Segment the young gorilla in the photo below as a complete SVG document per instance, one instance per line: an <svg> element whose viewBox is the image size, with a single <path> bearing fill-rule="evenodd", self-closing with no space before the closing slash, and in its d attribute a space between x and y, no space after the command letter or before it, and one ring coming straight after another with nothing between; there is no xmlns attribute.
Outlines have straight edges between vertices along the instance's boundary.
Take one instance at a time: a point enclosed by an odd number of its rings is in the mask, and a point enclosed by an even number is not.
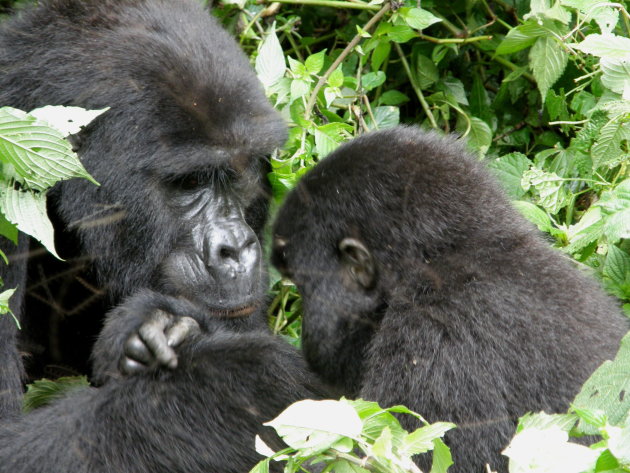
<svg viewBox="0 0 630 473"><path fill-rule="evenodd" d="M486 463L500 472L507 471L507 461L500 453L514 432L516 418L529 411L563 412L591 372L604 360L613 356L627 327L615 302L605 295L595 282L577 270L567 258L549 247L537 230L514 210L489 172L452 137L442 137L410 127L371 133L339 148L306 175L287 199L275 221L273 263L298 286L304 302L303 351L311 367L350 396L359 396L386 406L403 404L432 420L454 421L459 427L446 437L455 458L454 472L485 472ZM417 464L427 467L429 458L420 457Z"/></svg>
<svg viewBox="0 0 630 473"><path fill-rule="evenodd" d="M263 315L267 284L258 238L268 212L267 156L286 138L286 126L268 102L247 58L232 37L194 0L43 0L0 25L0 104L29 110L46 105L71 105L92 109L111 108L73 138L82 163L101 185L78 179L61 182L49 193L49 213L55 227L59 251L66 263L29 253L27 237L21 233L19 247L0 237L0 248L12 258L10 266L0 265L6 288L19 287L11 302L14 313L24 312L22 338L26 338L32 376L43 376L48 365L69 365L80 371L86 370L89 353L105 312L141 287L192 300L215 316L239 319L243 325L264 326ZM0 317L0 417L19 413L22 365L16 346L16 325L10 317ZM162 318L140 333L157 334L170 323ZM174 352L162 351L162 362L174 364ZM121 353L112 353L109 358L114 366Z"/></svg>
<svg viewBox="0 0 630 473"><path fill-rule="evenodd" d="M269 432L263 432L262 423L272 419L291 403L300 399L321 397L318 382L308 371L298 353L285 342L259 330L236 330L224 319L209 317L207 311L182 300L142 291L125 302L108 317L98 345L106 345L119 340L119 333L127 328L130 317L138 327L145 318L162 313L195 318L201 329L195 334L189 334L178 350L179 368L157 370L119 379L110 379L103 387L79 389L49 407L41 408L12 423L0 423L0 473L48 473L52 472L85 473L246 473L262 458L254 451L254 438L257 433L277 448L282 448ZM282 471L277 463L272 466L273 471Z"/></svg>

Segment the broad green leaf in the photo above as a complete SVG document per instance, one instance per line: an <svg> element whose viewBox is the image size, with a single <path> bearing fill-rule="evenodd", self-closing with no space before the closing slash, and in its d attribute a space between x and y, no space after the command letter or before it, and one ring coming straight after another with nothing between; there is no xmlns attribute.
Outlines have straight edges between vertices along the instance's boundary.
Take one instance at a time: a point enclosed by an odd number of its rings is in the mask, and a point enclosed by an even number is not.
<svg viewBox="0 0 630 473"><path fill-rule="evenodd" d="M48 218L46 210L46 192L36 193L24 190L15 190L12 183L8 181L0 181L0 210L6 217L9 221L17 226L19 230L33 237L42 243L51 254L60 259L55 250L54 243L54 232L52 224Z"/></svg>
<svg viewBox="0 0 630 473"><path fill-rule="evenodd" d="M588 424L597 428L602 428L606 426L608 420L606 415L603 411L597 410L582 409L575 405L571 406L571 410L577 415L580 420L582 420ZM575 421L572 425L575 425Z"/></svg>
<svg viewBox="0 0 630 473"><path fill-rule="evenodd" d="M64 138L62 133L43 122L19 110L8 107L0 108L0 160L13 166L18 180L26 185L29 189L42 191L52 186L59 181L76 177L85 178L96 184L94 180L85 170L68 142Z"/></svg>
<svg viewBox="0 0 630 473"><path fill-rule="evenodd" d="M408 25L417 30L422 30L437 22L441 22L442 20L438 18L428 11L421 8L411 8L403 7L398 10L400 14Z"/></svg>
<svg viewBox="0 0 630 473"><path fill-rule="evenodd" d="M430 473L446 473L448 468L453 464L452 456L450 450L443 441L439 439L434 439L433 444L434 442L432 467L431 468Z"/></svg>
<svg viewBox="0 0 630 473"><path fill-rule="evenodd" d="M404 25L397 25L399 26L394 26L387 32L387 36L393 41L399 43L404 43L408 41L417 36L416 32L408 26Z"/></svg>
<svg viewBox="0 0 630 473"><path fill-rule="evenodd" d="M589 470L595 466L599 453L584 446L575 444L568 441L568 433L559 427L554 425L543 428L529 427L517 433L503 453L509 457L509 470L514 473L523 472L542 472L582 473Z"/></svg>
<svg viewBox="0 0 630 473"><path fill-rule="evenodd" d="M110 109L108 108L97 110L86 110L80 107L52 106L46 106L32 111L28 114L43 121L59 131L65 136L78 133L82 127L86 126L96 118Z"/></svg>
<svg viewBox="0 0 630 473"><path fill-rule="evenodd" d="M328 123L330 124L323 125L316 128L314 133L315 137L316 150L320 158L327 156L342 143L348 137L348 133L353 129L349 125L342 123Z"/></svg>
<svg viewBox="0 0 630 473"><path fill-rule="evenodd" d="M559 0L562 5L578 9L583 14L596 21L602 33L609 33L615 28L619 18L618 11L608 6L609 4L600 0Z"/></svg>
<svg viewBox="0 0 630 473"><path fill-rule="evenodd" d="M608 446L611 453L615 456L619 463L626 467L630 467L630 417L628 417L623 427L610 427L606 430L609 437Z"/></svg>
<svg viewBox="0 0 630 473"><path fill-rule="evenodd" d="M576 397L573 403L577 407L594 411L598 410L604 412L612 425L619 425L627 416L630 409L630 370L630 332L623 337L620 349L614 360L604 362L585 383L580 392ZM592 435L597 433L597 429L582 421L578 424L578 428L581 433Z"/></svg>
<svg viewBox="0 0 630 473"><path fill-rule="evenodd" d="M18 239L18 230L16 225L8 221L4 215L0 211L0 235L8 239L17 245Z"/></svg>
<svg viewBox="0 0 630 473"><path fill-rule="evenodd" d="M540 412L538 413L527 413L520 418L517 427L516 432L520 432L525 429L535 428L541 430L545 430L549 428L559 428L568 433L575 425L579 417L573 413L569 414L548 414L544 412Z"/></svg>
<svg viewBox="0 0 630 473"><path fill-rule="evenodd" d="M616 246L614 245L609 245L606 259L603 268L603 276L609 279L618 286L626 290L630 296L630 255Z"/></svg>
<svg viewBox="0 0 630 473"><path fill-rule="evenodd" d="M418 85L421 89L425 89L439 80L439 72L433 61L424 55L418 54L416 58L416 66L415 68Z"/></svg>
<svg viewBox="0 0 630 473"><path fill-rule="evenodd" d="M381 129L393 127L398 125L400 120L400 111L398 107L390 106L381 106L373 108L373 114L376 121L376 128L370 116L366 116L366 123L369 129Z"/></svg>
<svg viewBox="0 0 630 473"><path fill-rule="evenodd" d="M494 54L501 55L510 54L532 46L538 37L547 33L541 29L540 34L534 34L530 31L524 31L521 25L510 30L497 48Z"/></svg>
<svg viewBox="0 0 630 473"><path fill-rule="evenodd" d="M539 230L550 234L554 228L551 220L547 213L537 206L530 202L526 201L514 201L513 204L521 213L525 218L537 226Z"/></svg>
<svg viewBox="0 0 630 473"><path fill-rule="evenodd" d="M469 134L467 136L467 143L470 149L476 151L479 156L484 156L487 152L492 142L492 137L493 135L491 130L487 123L476 117L470 117L471 127Z"/></svg>
<svg viewBox="0 0 630 473"><path fill-rule="evenodd" d="M468 105L468 101L463 83L460 80L453 77L448 77L443 80L442 83L446 88L448 92L454 96L458 104Z"/></svg>
<svg viewBox="0 0 630 473"><path fill-rule="evenodd" d="M296 449L305 449L311 454L325 450L341 439L341 437L358 438L363 426L360 418L352 406L344 401L322 400L323 401L303 400L293 404L286 409L277 417L263 425L272 426L289 446Z"/></svg>
<svg viewBox="0 0 630 473"><path fill-rule="evenodd" d="M413 455L423 453L431 450L435 447L433 441L444 436L446 432L456 427L455 424L444 422L439 422L422 427L407 435L403 440L401 448L405 455Z"/></svg>
<svg viewBox="0 0 630 473"><path fill-rule="evenodd" d="M522 177L524 172L529 169L531 162L524 154L515 152L494 159L488 162L488 167L492 170L502 183L504 188L512 200L520 199L526 193L521 184Z"/></svg>
<svg viewBox="0 0 630 473"><path fill-rule="evenodd" d="M382 431L380 436L377 438L372 446L372 452L374 455L382 457L387 459L391 459L393 455L392 450L392 433L389 427L385 427Z"/></svg>
<svg viewBox="0 0 630 473"><path fill-rule="evenodd" d="M604 226L603 231L610 243L615 243L621 239L630 238L630 177L611 190L603 192L599 201L596 205L600 207L604 216Z"/></svg>
<svg viewBox="0 0 630 473"><path fill-rule="evenodd" d="M384 72L380 71L370 72L362 76L361 83L365 91L367 92L381 85L385 82L386 76Z"/></svg>
<svg viewBox="0 0 630 473"><path fill-rule="evenodd" d="M533 186L539 196L538 203L552 215L557 214L559 210L566 206L569 202L570 197L568 192L564 185L564 180L554 173L548 172L535 168L531 168L523 173L522 186L525 190L529 190Z"/></svg>
<svg viewBox="0 0 630 473"><path fill-rule="evenodd" d="M390 90L385 92L380 96L379 100L379 104L386 105L399 105L407 102L410 100L408 96L396 90Z"/></svg>
<svg viewBox="0 0 630 473"><path fill-rule="evenodd" d="M372 71L378 70L389 55L391 50L391 42L381 39L380 40L372 53L371 60L371 65Z"/></svg>
<svg viewBox="0 0 630 473"><path fill-rule="evenodd" d="M326 50L325 49L316 53L311 55L307 58L305 62L305 66L308 72L313 75L319 73L323 67L325 59L325 54Z"/></svg>
<svg viewBox="0 0 630 473"><path fill-rule="evenodd" d="M332 462L330 471L336 473L370 473L370 470L365 469L354 463L350 462L346 460L337 460Z"/></svg>
<svg viewBox="0 0 630 473"><path fill-rule="evenodd" d="M542 97L545 98L549 89L561 76L568 62L568 54L554 38L550 37L539 37L536 41L531 50L529 56L531 69L535 78Z"/></svg>
<svg viewBox="0 0 630 473"><path fill-rule="evenodd" d="M336 87L338 88L342 86L344 77L343 74L341 67L339 67L330 75L327 82L330 87Z"/></svg>
<svg viewBox="0 0 630 473"><path fill-rule="evenodd" d="M24 396L23 403L23 409L26 413L42 406L47 405L58 399L65 397L67 393L73 390L90 386L86 376L75 376L71 377L62 377L55 380L43 379L37 380L27 386L27 391Z"/></svg>
<svg viewBox="0 0 630 473"><path fill-rule="evenodd" d="M621 94L625 100L630 100L630 60L623 61L614 59L602 58L600 63L602 74L601 80L604 85L614 92Z"/></svg>
<svg viewBox="0 0 630 473"><path fill-rule="evenodd" d="M255 69L259 79L267 89L277 82L284 76L286 69L286 65L283 51L275 31L275 23L269 30L259 50L255 63Z"/></svg>
<svg viewBox="0 0 630 473"><path fill-rule="evenodd" d="M296 100L309 94L311 89L310 84L306 81L302 79L293 79L291 82L290 93L291 99L290 99L292 103Z"/></svg>
<svg viewBox="0 0 630 473"><path fill-rule="evenodd" d="M269 473L269 464L270 460L266 459L261 461L248 473Z"/></svg>
<svg viewBox="0 0 630 473"><path fill-rule="evenodd" d="M290 70L296 78L300 78L304 79L309 76L308 70L307 70L305 65L299 61L294 59L291 56L287 57Z"/></svg>
<svg viewBox="0 0 630 473"><path fill-rule="evenodd" d="M630 60L630 38L608 34L604 35L600 34L589 34L582 42L575 44L570 44L573 48L598 57L605 57L609 59Z"/></svg>
<svg viewBox="0 0 630 473"><path fill-rule="evenodd" d="M584 213L578 223L570 226L567 230L567 238L569 242L568 246L563 250L570 253L576 253L590 244L598 240L603 234L603 222L601 209L596 206L592 206Z"/></svg>

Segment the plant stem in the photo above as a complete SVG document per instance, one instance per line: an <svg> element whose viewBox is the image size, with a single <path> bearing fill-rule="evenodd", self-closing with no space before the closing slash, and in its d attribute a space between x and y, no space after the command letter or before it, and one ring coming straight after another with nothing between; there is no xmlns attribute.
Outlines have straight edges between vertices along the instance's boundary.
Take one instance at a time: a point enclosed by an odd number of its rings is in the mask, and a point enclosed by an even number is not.
<svg viewBox="0 0 630 473"><path fill-rule="evenodd" d="M304 117L309 120L319 92L330 76L359 43L363 37L358 33L351 41L319 80L312 92L307 103ZM366 23L362 30L368 32L385 14L391 7L389 3L385 3L381 9Z"/></svg>
<svg viewBox="0 0 630 473"><path fill-rule="evenodd" d="M478 41L491 40L493 35L477 36L465 38L438 38L422 34L418 34L419 38L423 39L430 42L438 44L465 44L472 43Z"/></svg>
<svg viewBox="0 0 630 473"><path fill-rule="evenodd" d="M273 0L279 3L294 4L314 6L319 6L337 8L345 8L365 10L371 10L375 11L380 9L378 5L371 5L363 3L359 3L347 1L333 0Z"/></svg>
<svg viewBox="0 0 630 473"><path fill-rule="evenodd" d="M394 42L394 46L396 49L398 54L401 59L403 66L409 79L410 83L416 94L427 117L431 124L432 128L437 129L438 126L433 116L429 106L424 97L420 88L416 83L408 63L406 59L403 51L399 44Z"/></svg>

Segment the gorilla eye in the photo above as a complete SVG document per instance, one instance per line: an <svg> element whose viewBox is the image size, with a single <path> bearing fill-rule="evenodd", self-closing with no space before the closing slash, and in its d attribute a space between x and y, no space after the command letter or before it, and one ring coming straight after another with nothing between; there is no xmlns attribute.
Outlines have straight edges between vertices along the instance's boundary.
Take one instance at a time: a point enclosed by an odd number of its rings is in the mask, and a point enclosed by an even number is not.
<svg viewBox="0 0 630 473"><path fill-rule="evenodd" d="M206 184L205 180L195 173L188 175L177 177L170 181L170 185L174 190L191 191L196 190Z"/></svg>

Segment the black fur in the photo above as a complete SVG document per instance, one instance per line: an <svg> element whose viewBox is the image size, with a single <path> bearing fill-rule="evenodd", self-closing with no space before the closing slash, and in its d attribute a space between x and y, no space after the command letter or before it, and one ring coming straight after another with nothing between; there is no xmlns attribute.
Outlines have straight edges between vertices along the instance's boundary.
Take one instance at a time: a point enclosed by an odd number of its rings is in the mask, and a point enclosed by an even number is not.
<svg viewBox="0 0 630 473"><path fill-rule="evenodd" d="M177 316L192 316L200 323L203 333L188 338L178 350L179 365L177 370L148 371L136 376L111 380L100 388L82 388L53 405L39 409L15 422L0 424L0 473L40 473L61 472L84 473L245 473L261 458L254 450L254 437L258 433L271 445L279 449L278 440L261 424L276 416L292 402L305 398L320 398L321 390L300 356L292 347L275 337L256 329L234 330L225 320L208 318L206 312L182 300L142 291L117 308L109 317L99 342L103 344L116 343L120 333L128 331L128 326L139 326L147 315L158 309ZM271 469L278 472L276 463Z"/></svg>
<svg viewBox="0 0 630 473"><path fill-rule="evenodd" d="M528 411L564 412L584 381L601 362L615 355L620 338L628 328L615 301L603 293L598 284L542 239L537 230L514 210L489 172L453 138L403 127L366 135L340 147L302 179L279 212L274 229L275 247L273 261L297 284L304 302L303 349L310 366L349 395L380 402L384 407L402 403L432 421L448 420L460 426L446 437L454 455L453 472L485 472L485 463L501 472L508 470L506 459L500 453L514 432L516 418ZM357 283L359 274L373 274L370 267L364 272L358 258L349 269L343 262L339 243L346 237L361 241L372 255L374 280L372 287ZM418 458L419 465L427 467L427 458Z"/></svg>
<svg viewBox="0 0 630 473"><path fill-rule="evenodd" d="M21 292L12 298L15 314L24 313L25 332L34 336L25 346L33 365L72 364L80 370L86 368L91 345L106 310L142 286L195 300L218 313L249 306L262 307L266 289L266 277L255 235L259 235L267 215L268 189L266 156L286 138L285 124L271 107L246 58L235 42L195 0L45 0L0 25L0 104L29 110L46 105L73 105L90 109L111 108L74 138L81 161L101 186L79 179L59 183L49 194L49 212L57 230L58 249L68 264L31 256L25 309L23 303L27 248L4 241L1 248L12 257L11 266L1 268L7 288L18 285ZM254 254L251 272L237 281L219 271L206 270L210 234L219 227L216 215L230 213L220 236L226 240L243 235ZM0 417L16 412L21 389L21 367L15 347L15 327L9 317L1 317L0 328ZM260 312L243 323L263 324ZM37 353L42 351L43 362L36 364ZM35 376L49 373L32 368ZM230 230L236 221L240 230ZM70 331L62 329L74 321Z"/></svg>

